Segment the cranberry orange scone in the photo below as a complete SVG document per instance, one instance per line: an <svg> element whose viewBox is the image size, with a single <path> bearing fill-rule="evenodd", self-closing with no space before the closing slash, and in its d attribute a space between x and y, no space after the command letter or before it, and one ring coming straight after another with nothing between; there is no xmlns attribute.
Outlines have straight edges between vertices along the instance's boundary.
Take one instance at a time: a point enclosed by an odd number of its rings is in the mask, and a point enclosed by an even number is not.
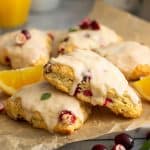
<svg viewBox="0 0 150 150"><path fill-rule="evenodd" d="M60 92L52 87L47 83L45 82L42 82L27 86L23 88L5 102L5 108L7 113L11 118L16 120L19 119L23 119L27 121L33 125L34 127L41 128L48 130L51 132L55 132L67 134L73 133L72 132L77 129L80 128L87 118L90 113L90 109L89 105L79 101L72 97Z"/></svg>
<svg viewBox="0 0 150 150"><path fill-rule="evenodd" d="M44 74L46 80L51 84L57 88L71 95L75 96L79 99L90 103L91 104L96 105L105 106L112 110L114 113L122 115L129 118L135 118L140 116L142 109L141 102L139 98L134 91L129 85L123 74L112 64L104 58L100 56L94 52L87 50L86 51L77 49L69 54L60 55L56 58L52 58L49 63L45 65Z"/></svg>
<svg viewBox="0 0 150 150"><path fill-rule="evenodd" d="M68 34L65 36L63 40L60 44L58 49L58 53L62 54L63 53L69 52L77 48L82 49L89 49L95 51L102 47L105 47L113 43L115 43L121 41L120 35L119 37L114 31L103 25L98 23L97 21L84 20L77 28L69 30Z"/></svg>
<svg viewBox="0 0 150 150"><path fill-rule="evenodd" d="M124 42L116 44L115 44L112 46L107 47L100 51L101 53L103 52L102 56L103 55L104 56L121 70L127 78L129 80L137 80L141 77L150 75L150 48L133 41L126 41L128 42Z"/></svg>
<svg viewBox="0 0 150 150"><path fill-rule="evenodd" d="M51 50L52 40L46 33L39 30L33 29L29 29L31 30L25 30L17 31L9 33L3 34L5 35L0 36L0 63L5 65L9 65L13 68L21 68L29 66L40 65L44 65L49 59Z"/></svg>

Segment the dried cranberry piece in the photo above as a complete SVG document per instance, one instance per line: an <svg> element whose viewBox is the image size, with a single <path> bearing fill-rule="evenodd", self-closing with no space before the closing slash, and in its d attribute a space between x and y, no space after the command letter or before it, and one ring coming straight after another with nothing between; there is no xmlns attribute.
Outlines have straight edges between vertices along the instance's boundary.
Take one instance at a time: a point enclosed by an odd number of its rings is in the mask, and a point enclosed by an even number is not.
<svg viewBox="0 0 150 150"><path fill-rule="evenodd" d="M27 40L31 38L31 35L29 31L25 29L24 28L21 32L23 35L24 33L24 37L25 36Z"/></svg>
<svg viewBox="0 0 150 150"><path fill-rule="evenodd" d="M108 150L105 146L101 144L98 144L94 146L93 145L92 150Z"/></svg>
<svg viewBox="0 0 150 150"><path fill-rule="evenodd" d="M126 150L126 149L123 145L119 144L115 145L114 145L112 149L113 150Z"/></svg>
<svg viewBox="0 0 150 150"><path fill-rule="evenodd" d="M80 28L83 29L88 29L90 26L90 20L87 18L83 20L79 25Z"/></svg>
<svg viewBox="0 0 150 150"><path fill-rule="evenodd" d="M91 21L90 25L91 29L95 30L99 30L100 28L100 26L97 21L93 20L94 21Z"/></svg>
<svg viewBox="0 0 150 150"><path fill-rule="evenodd" d="M123 133L120 134L115 137L115 144L121 144L128 150L132 148L134 144L134 140L130 135Z"/></svg>
<svg viewBox="0 0 150 150"><path fill-rule="evenodd" d="M66 39L65 37L63 41L66 42L69 40L69 37L66 37Z"/></svg>
<svg viewBox="0 0 150 150"><path fill-rule="evenodd" d="M58 54L64 54L65 50L64 48L60 48L58 51Z"/></svg>
<svg viewBox="0 0 150 150"><path fill-rule="evenodd" d="M5 58L6 63L10 64L10 62L11 62L9 57L7 55Z"/></svg>
<svg viewBox="0 0 150 150"><path fill-rule="evenodd" d="M63 110L60 114L59 116L59 120L63 123L67 124L71 124L75 123L76 119L76 117L71 111L67 110Z"/></svg>
<svg viewBox="0 0 150 150"><path fill-rule="evenodd" d="M106 98L104 102L103 106L107 106L108 104L113 102L112 99L108 98Z"/></svg>
<svg viewBox="0 0 150 150"><path fill-rule="evenodd" d="M84 90L83 93L83 95L90 97L94 95L92 93L91 90Z"/></svg>

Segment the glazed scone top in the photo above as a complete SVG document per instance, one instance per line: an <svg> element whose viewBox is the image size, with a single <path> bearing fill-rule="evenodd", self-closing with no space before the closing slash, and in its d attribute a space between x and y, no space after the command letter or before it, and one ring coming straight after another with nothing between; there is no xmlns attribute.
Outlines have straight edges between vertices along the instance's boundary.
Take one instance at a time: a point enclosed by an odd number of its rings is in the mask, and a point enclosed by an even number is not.
<svg viewBox="0 0 150 150"><path fill-rule="evenodd" d="M73 44L76 48L85 49L89 49L96 50L101 47L105 47L109 45L110 44L115 43L120 41L121 39L114 31L103 25L100 25L100 29L98 30L92 30L88 29L84 30L80 30L73 32L69 32L67 38L68 36L68 41L65 42L69 42ZM61 49L61 46L60 47Z"/></svg>
<svg viewBox="0 0 150 150"><path fill-rule="evenodd" d="M90 74L91 80L90 78L90 82L92 93L95 100L96 98L96 102L92 102L96 104L97 104L104 101L106 97L108 90L113 89L117 92L118 95L128 94L133 102L137 104L139 101L139 99L135 92L131 89L130 89L127 81L122 73L112 64L104 58L93 52L89 50L86 51L77 49L71 53L63 55L61 55L56 58L52 58L51 61L52 64L55 63L67 65L72 67L74 71L75 75L75 80L74 85L71 91L70 90L70 94L73 94L77 85L83 78L85 76Z"/></svg>
<svg viewBox="0 0 150 150"><path fill-rule="evenodd" d="M78 118L83 122L86 120L89 112L89 109L84 106L85 107L82 107L81 102L77 100L73 97L67 95L58 91L45 82L41 82L31 85L27 86L23 88L19 91L13 96L12 95L11 99L14 100L17 98L21 98L22 107L30 113L31 112L33 112L38 111L41 115L45 122L50 132L51 132L59 121L59 116L62 111L66 111L67 110L71 112ZM45 100L41 100L41 96L45 93L49 93L50 95L50 97ZM28 115L29 118L25 118L28 120L29 119L29 121L31 116L29 113Z"/></svg>
<svg viewBox="0 0 150 150"><path fill-rule="evenodd" d="M51 40L46 33L39 30L33 29L28 30L28 31L31 37L21 44L20 44L16 42L21 42L16 40L23 40L22 37L18 37L21 35L21 31L19 31L8 33L5 34L0 37L0 59L1 63L5 64L5 58L9 58L12 67L15 68L20 68L32 65L34 65L40 61L45 61L45 64L49 58L50 52L50 48ZM46 60L41 60L44 59Z"/></svg>
<svg viewBox="0 0 150 150"><path fill-rule="evenodd" d="M150 65L150 48L146 46L145 46L133 41L128 41L126 42L118 43L114 45L104 49L100 52L103 52L102 56L103 55L114 64L123 72L128 76L133 70L136 66L143 64L147 64Z"/></svg>

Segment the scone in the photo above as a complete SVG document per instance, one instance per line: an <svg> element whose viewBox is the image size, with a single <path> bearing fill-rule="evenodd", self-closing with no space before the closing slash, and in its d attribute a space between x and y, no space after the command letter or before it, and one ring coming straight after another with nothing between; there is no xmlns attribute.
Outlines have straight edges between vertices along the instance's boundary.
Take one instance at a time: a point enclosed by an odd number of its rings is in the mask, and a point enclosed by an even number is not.
<svg viewBox="0 0 150 150"><path fill-rule="evenodd" d="M119 42L122 40L120 36L117 35L114 31L107 27L101 24L96 21L86 20L84 20L77 28L73 29L71 29L61 42L58 49L58 53L60 54L70 52L77 48L87 50L85 49L89 49L95 51L96 51L100 48L105 47L109 45L114 43Z"/></svg>
<svg viewBox="0 0 150 150"><path fill-rule="evenodd" d="M104 56L121 70L124 74L128 80L137 80L142 77L150 75L150 48L133 41L128 41L126 42L118 43L103 49L103 50L98 51Z"/></svg>
<svg viewBox="0 0 150 150"><path fill-rule="evenodd" d="M21 30L5 34L0 36L0 63L4 65L8 65L15 69L17 68L21 68L29 66L42 65L44 65L49 60L51 49L52 43L52 39L46 34L48 33L38 30L34 29L30 29L28 30Z"/></svg>
<svg viewBox="0 0 150 150"><path fill-rule="evenodd" d="M118 68L104 58L100 56L94 52L89 50L81 50L77 49L69 54L60 55L56 58L52 58L48 64L44 68L44 75L46 80L51 84L62 91L75 96L80 100L88 102L93 105L98 105L107 107L115 113L120 114L128 118L135 118L140 116L142 109L141 102L139 98L133 89L129 86L127 81L124 76L119 70Z"/></svg>
<svg viewBox="0 0 150 150"><path fill-rule="evenodd" d="M27 121L35 127L38 128L42 128L47 130L50 132L55 132L59 133L68 134L72 133L76 129L80 128L90 114L90 108L88 104L83 103L72 97L60 92L49 85L49 84L45 82L42 82L27 86L23 88L5 102L5 109L7 114L13 119L18 120L22 119Z"/></svg>

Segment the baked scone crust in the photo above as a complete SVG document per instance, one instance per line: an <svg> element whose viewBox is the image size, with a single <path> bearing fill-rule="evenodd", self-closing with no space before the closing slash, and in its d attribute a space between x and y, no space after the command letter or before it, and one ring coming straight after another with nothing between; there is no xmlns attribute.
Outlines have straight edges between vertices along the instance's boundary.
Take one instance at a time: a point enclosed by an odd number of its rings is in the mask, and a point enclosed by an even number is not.
<svg viewBox="0 0 150 150"><path fill-rule="evenodd" d="M57 107L53 102L49 102L54 106L50 106L55 108L52 111L51 107L47 112L48 113L47 115L51 116L50 112L59 113L55 116L58 117L59 117L60 110L56 110L61 107L62 107L62 109L66 107L71 101L72 103L73 101L74 107L77 107L79 107L77 109L79 112L75 114L74 112L73 112L76 117L74 118L76 119L74 123L70 124L64 123L65 122L59 120L59 118L54 118L54 116L53 115L51 119L50 117L50 121L57 119L58 121L50 129L49 127L45 120L45 119L42 114L38 109L39 108L32 109L30 108L34 108L32 104L29 105L30 109L23 105L23 98L16 95L13 96L7 100L6 99L5 106L5 110L9 117L15 120L25 120L29 122L33 127L45 129L53 133L53 132L65 134L70 134L81 127L88 117L91 111L91 110L90 106L86 104L76 100L75 98L71 97L68 96L62 93L61 94L63 95L61 95L64 102L63 104L60 99L58 102L58 104L57 101L57 99L54 100L50 99L47 101L55 101L57 104ZM26 87L21 90L20 92L24 92L26 95L26 88L32 92L27 94L29 94L29 95L34 94L39 94L34 92L36 92L36 88L37 86L42 89L43 85L44 86L48 87L45 89L49 89L52 95L55 94L55 96L58 92L60 95L60 92L51 87L46 83L42 82L44 83L37 83ZM76 108L74 108L71 110L71 105L69 109L68 107L69 111L75 111L73 110ZM32 99L26 99L27 102L31 101L34 99L30 98ZM81 116L79 117L80 112L82 114L82 118ZM66 101L66 106L65 105L65 99ZM48 103L44 105L49 105ZM65 112L68 109L66 108Z"/></svg>

